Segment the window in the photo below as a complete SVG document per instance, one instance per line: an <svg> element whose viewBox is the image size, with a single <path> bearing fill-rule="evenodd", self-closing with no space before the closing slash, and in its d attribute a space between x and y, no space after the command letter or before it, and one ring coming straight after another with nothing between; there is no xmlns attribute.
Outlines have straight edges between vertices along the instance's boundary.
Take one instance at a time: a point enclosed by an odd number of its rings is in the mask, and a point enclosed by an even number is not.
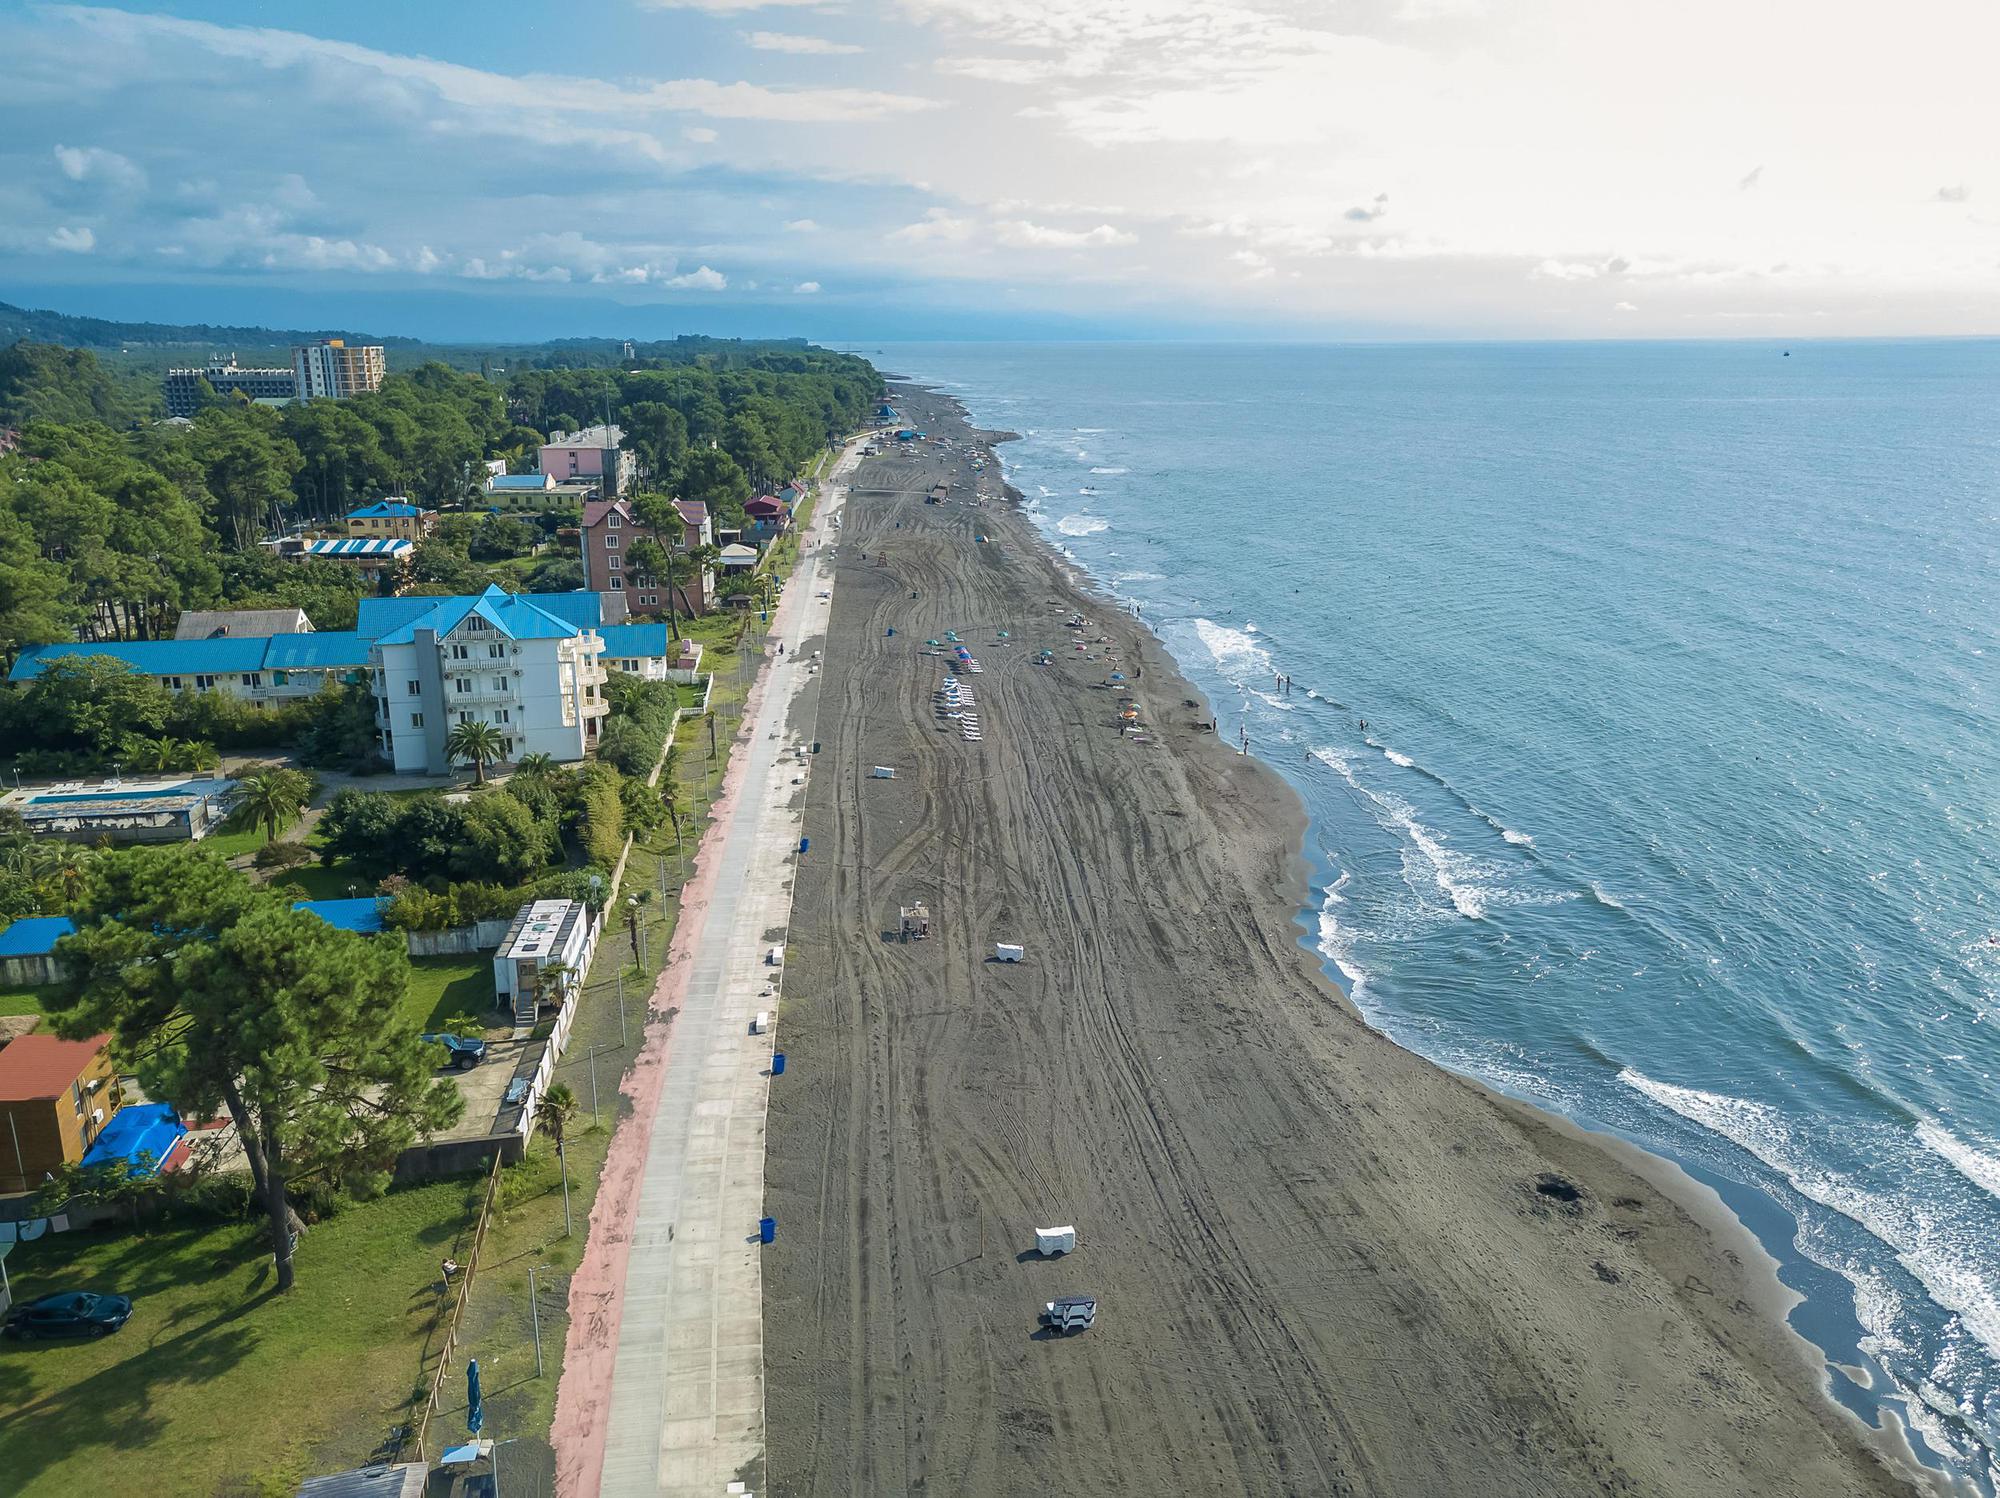
<svg viewBox="0 0 2000 1498"><path fill-rule="evenodd" d="M514 741L510 738L505 738L502 742L502 752L503 758L512 759L514 752Z"/></svg>
<svg viewBox="0 0 2000 1498"><path fill-rule="evenodd" d="M610 571L615 572L620 571L622 567L622 560L620 556L616 555L612 555L607 560L608 567Z"/></svg>
<svg viewBox="0 0 2000 1498"><path fill-rule="evenodd" d="M499 643L491 643L489 647L489 659L504 659L506 654L506 645Z"/></svg>
<svg viewBox="0 0 2000 1498"><path fill-rule="evenodd" d="M614 511L607 516L607 526L613 528L617 528L622 526L622 519L621 515Z"/></svg>
<svg viewBox="0 0 2000 1498"><path fill-rule="evenodd" d="M411 716L411 728L421 729L424 725L424 718L422 713L413 713Z"/></svg>
<svg viewBox="0 0 2000 1498"><path fill-rule="evenodd" d="M385 731L383 735L383 745L385 752L393 753L393 732Z"/></svg>
<svg viewBox="0 0 2000 1498"><path fill-rule="evenodd" d="M506 691L508 686L508 679L504 676L496 676L492 679L494 690L502 692Z"/></svg>
<svg viewBox="0 0 2000 1498"><path fill-rule="evenodd" d="M467 724L472 722L474 717L473 712L461 710L458 715L458 719L461 724Z"/></svg>
<svg viewBox="0 0 2000 1498"><path fill-rule="evenodd" d="M620 545L620 537L613 535L606 535L604 538L604 545L606 550L616 550Z"/></svg>
<svg viewBox="0 0 2000 1498"><path fill-rule="evenodd" d="M419 681L410 679L407 683L407 695L414 697L419 696L421 691Z"/></svg>
<svg viewBox="0 0 2000 1498"><path fill-rule="evenodd" d="M496 721L502 723L510 722L510 710L506 708L500 708L496 714Z"/></svg>
<svg viewBox="0 0 2000 1498"><path fill-rule="evenodd" d="M217 683L217 678L212 675L195 675L194 680L196 691L206 691L214 689Z"/></svg>
<svg viewBox="0 0 2000 1498"><path fill-rule="evenodd" d="M614 575L608 579L610 588L614 590L622 590L624 586L622 577Z"/></svg>
<svg viewBox="0 0 2000 1498"><path fill-rule="evenodd" d="M257 688L262 686L261 673L242 673L241 678L241 684L246 687Z"/></svg>
<svg viewBox="0 0 2000 1498"><path fill-rule="evenodd" d="M456 643L451 646L452 659L464 660L469 658L469 647L461 643Z"/></svg>
<svg viewBox="0 0 2000 1498"><path fill-rule="evenodd" d="M181 678L177 676L168 676L163 679L163 685L169 689L176 691L180 690L182 683Z"/></svg>
<svg viewBox="0 0 2000 1498"><path fill-rule="evenodd" d="M460 693L464 693L469 692L471 685L470 678L461 677L455 679L455 689Z"/></svg>

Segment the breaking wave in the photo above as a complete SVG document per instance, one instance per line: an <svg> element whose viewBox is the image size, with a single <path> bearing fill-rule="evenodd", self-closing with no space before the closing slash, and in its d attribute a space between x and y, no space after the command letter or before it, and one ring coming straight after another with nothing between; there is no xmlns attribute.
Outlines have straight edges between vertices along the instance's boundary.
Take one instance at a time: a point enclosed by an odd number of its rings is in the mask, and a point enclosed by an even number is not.
<svg viewBox="0 0 2000 1498"><path fill-rule="evenodd" d="M1056 521L1056 529L1062 534L1073 537L1081 537L1100 533L1110 529L1110 522L1099 517L1084 515L1067 515Z"/></svg>

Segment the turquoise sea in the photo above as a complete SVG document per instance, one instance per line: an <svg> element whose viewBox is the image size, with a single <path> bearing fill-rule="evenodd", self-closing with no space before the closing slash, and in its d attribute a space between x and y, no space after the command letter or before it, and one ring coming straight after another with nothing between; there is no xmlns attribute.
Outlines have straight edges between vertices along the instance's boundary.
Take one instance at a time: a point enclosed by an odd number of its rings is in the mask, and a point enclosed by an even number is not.
<svg viewBox="0 0 2000 1498"><path fill-rule="evenodd" d="M2000 342L1443 346L903 345L868 351L880 365L958 394L980 424L1021 432L1002 460L1052 542L1143 614L1215 703L1225 737L1248 739L1306 798L1318 881L1301 929L1378 1027L1428 1057L1675 1158L1723 1192L1806 1297L1792 1322L1828 1353L1835 1393L1871 1421L1903 1419L1926 1455L1991 1491L2000 1469L2000 652Z"/></svg>

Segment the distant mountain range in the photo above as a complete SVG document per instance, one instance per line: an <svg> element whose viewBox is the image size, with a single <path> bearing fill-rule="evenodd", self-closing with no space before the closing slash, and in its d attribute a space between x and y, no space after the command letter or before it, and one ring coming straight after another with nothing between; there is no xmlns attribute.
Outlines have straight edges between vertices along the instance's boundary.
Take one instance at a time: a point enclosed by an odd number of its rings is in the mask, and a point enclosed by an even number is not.
<svg viewBox="0 0 2000 1498"><path fill-rule="evenodd" d="M264 348L289 346L329 338L343 338L354 342L408 348L421 346L421 340L361 333L342 329L301 330L200 324L190 325L118 321L66 314L44 309L26 309L0 302L0 347L21 340L97 350L119 350L142 346L198 346L221 351L233 346Z"/></svg>

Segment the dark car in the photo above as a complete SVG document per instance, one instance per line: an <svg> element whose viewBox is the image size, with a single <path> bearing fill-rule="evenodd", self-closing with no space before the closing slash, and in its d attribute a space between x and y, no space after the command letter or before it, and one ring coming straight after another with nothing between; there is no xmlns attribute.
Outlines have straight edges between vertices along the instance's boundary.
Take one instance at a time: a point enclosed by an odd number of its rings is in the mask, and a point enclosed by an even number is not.
<svg viewBox="0 0 2000 1498"><path fill-rule="evenodd" d="M60 1337L100 1337L119 1330L129 1318L133 1304L130 1297L69 1290L19 1305L10 1312L5 1323L4 1334L22 1341Z"/></svg>
<svg viewBox="0 0 2000 1498"><path fill-rule="evenodd" d="M428 1043L443 1045L447 1053L447 1064L459 1070L470 1069L480 1064L487 1055L487 1044L483 1038L463 1037L447 1033L424 1034L421 1039Z"/></svg>

